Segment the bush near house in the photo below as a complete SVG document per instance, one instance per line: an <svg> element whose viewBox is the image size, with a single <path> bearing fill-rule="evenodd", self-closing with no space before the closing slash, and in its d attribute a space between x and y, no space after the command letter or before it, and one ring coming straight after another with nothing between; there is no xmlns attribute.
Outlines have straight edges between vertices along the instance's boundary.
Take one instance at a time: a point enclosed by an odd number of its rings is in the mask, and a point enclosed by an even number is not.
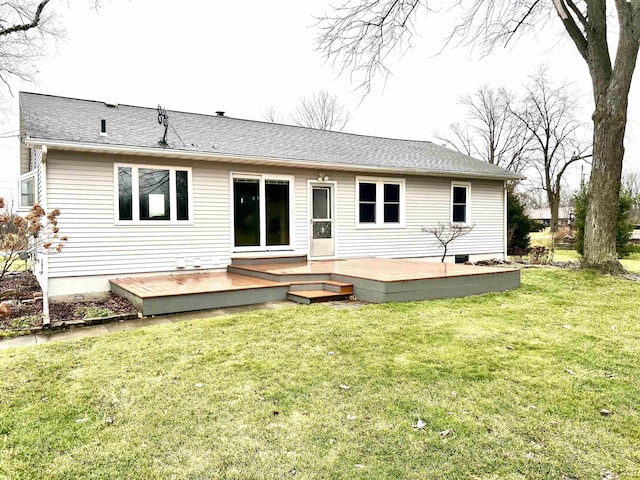
<svg viewBox="0 0 640 480"><path fill-rule="evenodd" d="M36 203L27 214L23 216L11 211L5 204L4 198L0 197L0 281L5 275L19 260L34 257L39 254L47 254L53 252L60 252L68 238L59 235L58 218L61 210L55 209L48 213Z"/></svg>
<svg viewBox="0 0 640 480"><path fill-rule="evenodd" d="M529 218L525 213L525 207L518 195L510 189L507 192L507 250L509 255L518 255L518 253L528 249L530 245L530 232L538 231L543 228L543 224Z"/></svg>

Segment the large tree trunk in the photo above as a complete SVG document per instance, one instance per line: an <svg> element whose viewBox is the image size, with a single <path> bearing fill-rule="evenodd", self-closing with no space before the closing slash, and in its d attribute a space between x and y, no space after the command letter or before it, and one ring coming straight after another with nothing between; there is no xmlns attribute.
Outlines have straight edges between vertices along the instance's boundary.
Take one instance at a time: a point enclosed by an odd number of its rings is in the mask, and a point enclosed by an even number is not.
<svg viewBox="0 0 640 480"><path fill-rule="evenodd" d="M617 212L624 152L624 137L627 121L628 99L632 79L636 64L640 42L640 11L637 3L624 0L615 0L620 28L619 40L613 69L607 43L606 3L598 0L587 1L589 16L589 41L584 56L588 64L594 90L595 110L593 115L594 131L594 145L592 169L587 200L587 210L584 237L583 267L594 268L607 273L624 273L624 269L618 260L616 248Z"/></svg>
<svg viewBox="0 0 640 480"><path fill-rule="evenodd" d="M624 153L623 143L626 124L627 103L625 99L618 98L606 102L605 106L598 106L593 117L594 125L594 146L592 170L589 185L585 228L583 266L587 268L593 268L610 273L623 273L624 269L619 262L616 247L617 210Z"/></svg>

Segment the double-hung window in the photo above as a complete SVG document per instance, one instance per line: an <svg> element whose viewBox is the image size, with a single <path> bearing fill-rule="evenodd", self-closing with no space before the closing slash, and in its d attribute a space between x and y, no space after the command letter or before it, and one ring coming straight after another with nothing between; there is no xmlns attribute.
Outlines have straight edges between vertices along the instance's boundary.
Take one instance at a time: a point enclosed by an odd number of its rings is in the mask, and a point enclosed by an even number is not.
<svg viewBox="0 0 640 480"><path fill-rule="evenodd" d="M192 206L191 169L183 167L142 166L136 165L115 165L116 199L115 218L117 223L138 222L151 223L160 221L171 222L189 222L192 218Z"/></svg>
<svg viewBox="0 0 640 480"><path fill-rule="evenodd" d="M451 219L452 223L470 223L469 207L470 193L470 183L452 183L451 192Z"/></svg>
<svg viewBox="0 0 640 480"><path fill-rule="evenodd" d="M404 179L378 178L371 178L357 177L356 183L357 225L362 227L391 226L402 226L404 222Z"/></svg>
<svg viewBox="0 0 640 480"><path fill-rule="evenodd" d="M37 192L36 171L31 171L19 177L19 203L18 207L21 209L28 209L34 206L38 200L37 199Z"/></svg>

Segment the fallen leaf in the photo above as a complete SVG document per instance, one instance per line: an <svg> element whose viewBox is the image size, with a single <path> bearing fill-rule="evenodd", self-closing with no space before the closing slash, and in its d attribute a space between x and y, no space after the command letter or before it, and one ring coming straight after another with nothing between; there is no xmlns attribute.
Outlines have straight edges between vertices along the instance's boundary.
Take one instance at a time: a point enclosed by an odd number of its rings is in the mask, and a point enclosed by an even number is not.
<svg viewBox="0 0 640 480"><path fill-rule="evenodd" d="M347 385L343 384L340 384L340 388L344 390L350 390L351 387Z"/></svg>
<svg viewBox="0 0 640 480"><path fill-rule="evenodd" d="M417 429L424 429L424 428L426 425L426 423L419 418L418 419L416 423L417 424L412 424L412 428Z"/></svg>
<svg viewBox="0 0 640 480"><path fill-rule="evenodd" d="M564 371L570 375L574 376L576 375L575 372L570 369L565 369L566 370Z"/></svg>
<svg viewBox="0 0 640 480"><path fill-rule="evenodd" d="M445 429L447 430L440 431L439 434L442 438L443 437L450 435L452 432L452 430L450 429Z"/></svg>

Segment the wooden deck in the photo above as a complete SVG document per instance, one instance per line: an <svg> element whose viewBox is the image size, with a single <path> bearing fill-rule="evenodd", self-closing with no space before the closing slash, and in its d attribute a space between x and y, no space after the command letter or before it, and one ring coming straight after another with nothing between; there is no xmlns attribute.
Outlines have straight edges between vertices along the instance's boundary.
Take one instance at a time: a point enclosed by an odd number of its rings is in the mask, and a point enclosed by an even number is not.
<svg viewBox="0 0 640 480"><path fill-rule="evenodd" d="M216 272L214 273L205 273L170 275L116 279L112 280L112 284L124 289L141 298L150 298L163 297L169 295L180 295L216 292L223 292L271 287L285 285L283 283L242 275L224 272Z"/></svg>
<svg viewBox="0 0 640 480"><path fill-rule="evenodd" d="M305 262L285 263L232 265L232 271L236 271L251 274L251 272L268 274L276 278L303 275L338 275L384 282L393 282L426 279L440 279L450 277L481 275L509 271L504 268L433 262L416 259L357 258L353 259L312 261Z"/></svg>
<svg viewBox="0 0 640 480"><path fill-rule="evenodd" d="M513 269L437 263L416 259L394 259L360 258L356 259L321 261L291 261L275 263L247 263L245 259L239 264L229 265L227 272L170 275L115 279L111 280L111 291L128 299L145 315L152 315L251 304L290 299L301 303L348 298L353 294L360 300L378 303L393 301L408 301L458 297L513 289L520 286L520 271Z"/></svg>

